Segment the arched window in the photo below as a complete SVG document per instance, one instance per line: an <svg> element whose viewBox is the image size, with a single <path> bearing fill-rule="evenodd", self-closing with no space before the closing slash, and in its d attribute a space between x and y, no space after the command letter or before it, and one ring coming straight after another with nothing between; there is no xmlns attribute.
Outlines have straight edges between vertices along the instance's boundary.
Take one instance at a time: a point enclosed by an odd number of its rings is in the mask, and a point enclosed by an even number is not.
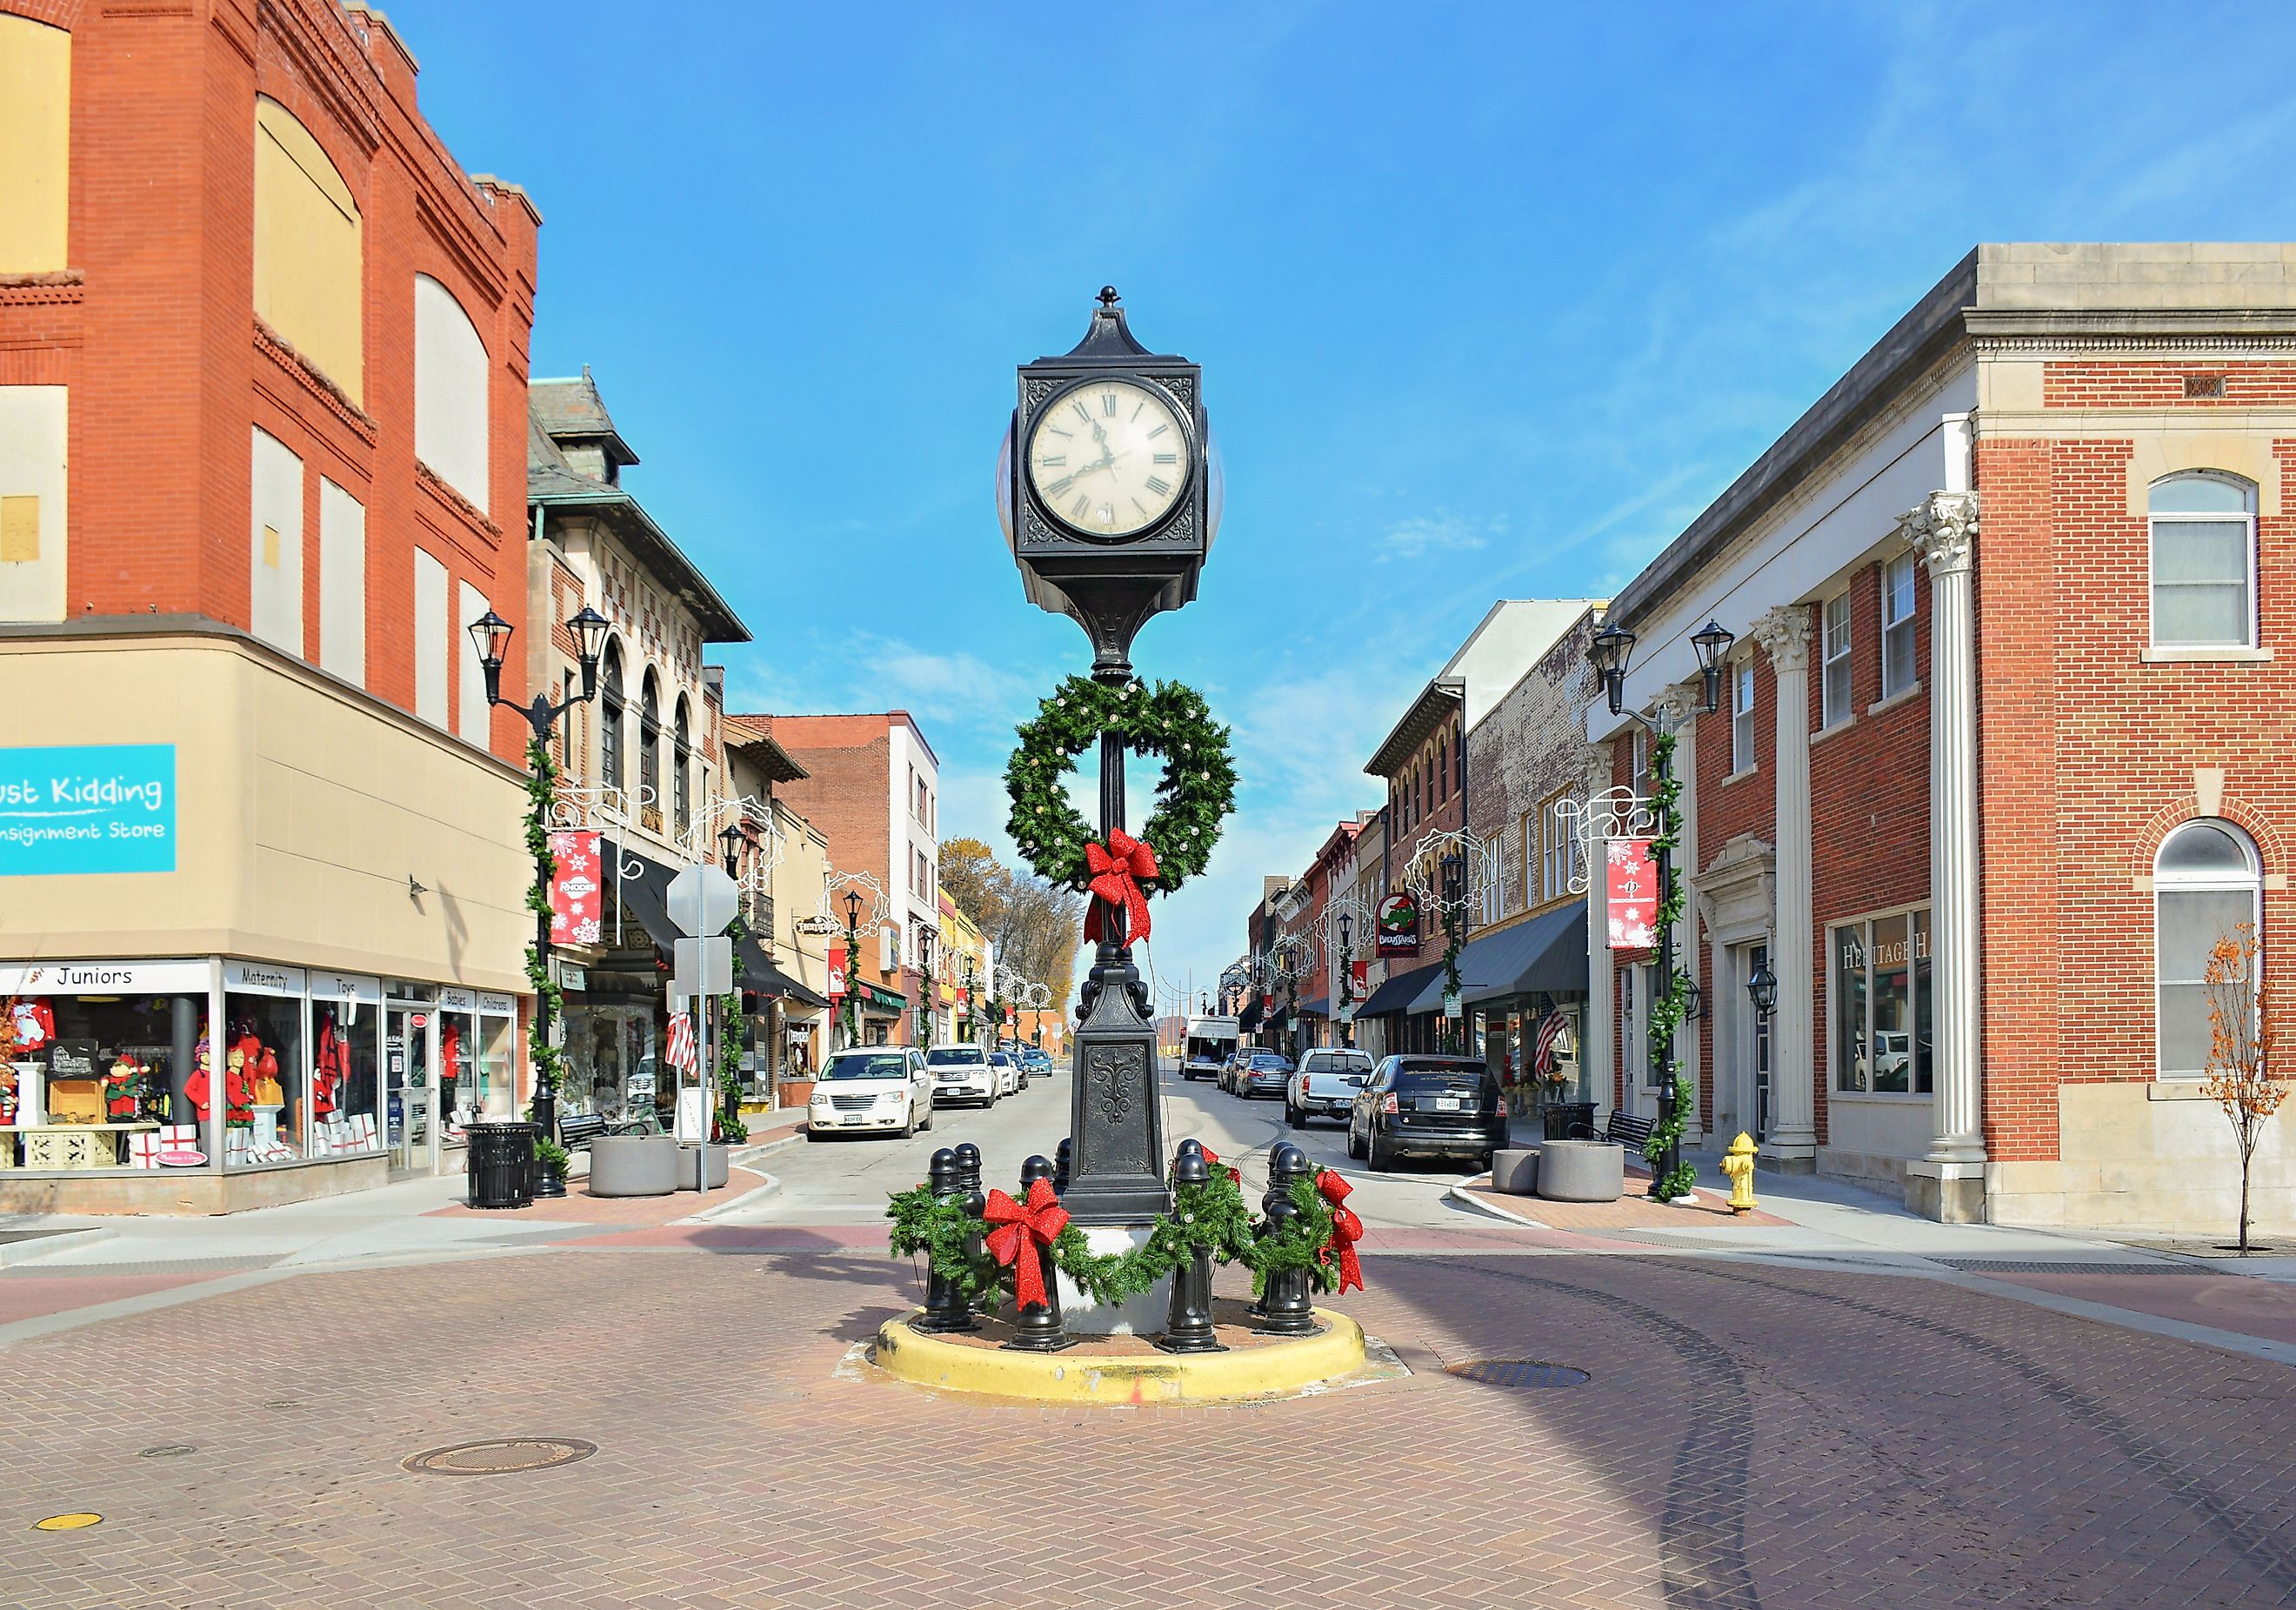
<svg viewBox="0 0 2296 1610"><path fill-rule="evenodd" d="M649 668L643 681L639 713L639 800L642 806L651 802L658 811L661 797L660 762L660 735L658 686L654 672Z"/></svg>
<svg viewBox="0 0 2296 1610"><path fill-rule="evenodd" d="M610 644L606 652L601 686L600 746L601 782L619 792L626 788L623 758L623 733L625 698L622 661L618 645Z"/></svg>
<svg viewBox="0 0 2296 1610"><path fill-rule="evenodd" d="M689 774L691 766L689 705L686 698L681 694L676 706L674 727L672 793L674 833L682 837L688 831L690 820Z"/></svg>
<svg viewBox="0 0 2296 1610"><path fill-rule="evenodd" d="M253 241L253 297L256 314L306 361L332 381L355 403L363 403L362 216L350 189L312 134L283 104L258 96L255 110Z"/></svg>
<svg viewBox="0 0 2296 1610"><path fill-rule="evenodd" d="M2152 644L2160 648L2254 648L2257 645L2254 574L2256 492L2250 482L2222 472L2197 471L2170 476L2152 485L2149 497Z"/></svg>
<svg viewBox="0 0 2296 1610"><path fill-rule="evenodd" d="M2155 860L2158 1072L2161 1078L2199 1078L2206 1072L2211 1036L2205 979L2210 953L2221 939L2236 938L2242 925L2260 925L2261 866L2253 844L2237 826L2218 818L2197 818L2177 828L2163 843Z"/></svg>
<svg viewBox="0 0 2296 1610"><path fill-rule="evenodd" d="M488 360L483 341L460 303L442 283L428 275L417 275L414 285L414 430L417 457L483 513L489 509Z"/></svg>

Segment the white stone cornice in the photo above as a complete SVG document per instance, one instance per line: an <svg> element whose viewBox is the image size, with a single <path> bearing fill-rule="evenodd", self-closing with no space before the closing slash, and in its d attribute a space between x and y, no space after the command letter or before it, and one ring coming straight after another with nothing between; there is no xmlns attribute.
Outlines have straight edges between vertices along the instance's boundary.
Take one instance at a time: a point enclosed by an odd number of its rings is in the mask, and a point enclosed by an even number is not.
<svg viewBox="0 0 2296 1610"><path fill-rule="evenodd" d="M1975 491L1937 491L1901 516L1897 531L1922 559L1926 569L1933 575L1969 570L1979 524L1979 498Z"/></svg>
<svg viewBox="0 0 2296 1610"><path fill-rule="evenodd" d="M1797 603L1770 608L1757 620L1750 634L1769 656L1776 669L1783 670L1802 669L1806 665L1812 629L1807 607Z"/></svg>
<svg viewBox="0 0 2296 1610"><path fill-rule="evenodd" d="M1612 751L1610 743L1588 742L1583 746L1581 769L1586 787L1590 797L1606 791L1612 786L1613 770Z"/></svg>
<svg viewBox="0 0 2296 1610"><path fill-rule="evenodd" d="M1693 691L1688 685L1676 684L1660 691L1653 702L1653 709L1667 719L1671 727L1677 727L1690 719L1693 714L1702 708L1702 694Z"/></svg>

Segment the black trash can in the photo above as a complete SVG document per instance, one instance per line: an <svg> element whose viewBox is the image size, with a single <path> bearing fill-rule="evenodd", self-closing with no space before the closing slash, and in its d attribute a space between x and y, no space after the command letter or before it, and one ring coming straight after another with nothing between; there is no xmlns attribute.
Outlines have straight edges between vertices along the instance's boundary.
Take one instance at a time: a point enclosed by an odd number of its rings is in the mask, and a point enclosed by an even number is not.
<svg viewBox="0 0 2296 1610"><path fill-rule="evenodd" d="M1591 1102L1549 1103L1542 1108L1543 1138L1546 1140L1564 1140L1592 1136L1595 1103Z"/></svg>
<svg viewBox="0 0 2296 1610"><path fill-rule="evenodd" d="M533 1179L539 1126L530 1121L507 1121L472 1124L468 1127L468 1155L469 1205L475 1209L514 1209L532 1204Z"/></svg>

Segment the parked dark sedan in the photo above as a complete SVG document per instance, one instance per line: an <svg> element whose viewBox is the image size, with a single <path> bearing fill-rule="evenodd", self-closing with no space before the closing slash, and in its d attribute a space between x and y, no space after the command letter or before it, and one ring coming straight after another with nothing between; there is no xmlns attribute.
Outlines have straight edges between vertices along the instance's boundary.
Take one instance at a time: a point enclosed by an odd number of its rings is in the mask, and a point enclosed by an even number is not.
<svg viewBox="0 0 2296 1610"><path fill-rule="evenodd" d="M1235 1093L1248 1099L1262 1097L1282 1097L1294 1069L1290 1060L1277 1053L1260 1051L1252 1054L1244 1066L1235 1076Z"/></svg>
<svg viewBox="0 0 2296 1610"><path fill-rule="evenodd" d="M1382 1172L1401 1155L1453 1155L1472 1158L1479 1168L1489 1168L1493 1153L1508 1142L1507 1106L1496 1078L1480 1059L1463 1056L1391 1056L1382 1060L1354 1102L1349 1115L1348 1154Z"/></svg>

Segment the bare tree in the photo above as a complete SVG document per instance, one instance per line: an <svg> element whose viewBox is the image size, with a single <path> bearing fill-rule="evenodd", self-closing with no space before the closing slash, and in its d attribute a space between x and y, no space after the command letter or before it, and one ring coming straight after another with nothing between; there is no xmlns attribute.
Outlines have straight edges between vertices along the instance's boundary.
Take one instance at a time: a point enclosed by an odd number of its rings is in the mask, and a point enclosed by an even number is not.
<svg viewBox="0 0 2296 1610"><path fill-rule="evenodd" d="M1072 987L1085 903L1084 896L1029 873L1004 867L984 842L971 838L954 838L940 844L940 888L995 942L996 957L1030 981L1046 986L1054 1008L1064 1007Z"/></svg>
<svg viewBox="0 0 2296 1610"><path fill-rule="evenodd" d="M2205 977L2212 1041L2204 1085L2206 1094L2219 1104L2233 1129L2239 1157L2241 1183L2237 1249L2243 1256L2250 1251L2251 1178L2253 1154L2266 1126L2288 1094L2288 1085L2273 1080L2268 1063L2276 1029L2263 996L2258 957L2259 944L2252 924L2240 924L2231 933L2222 934L2210 955Z"/></svg>

